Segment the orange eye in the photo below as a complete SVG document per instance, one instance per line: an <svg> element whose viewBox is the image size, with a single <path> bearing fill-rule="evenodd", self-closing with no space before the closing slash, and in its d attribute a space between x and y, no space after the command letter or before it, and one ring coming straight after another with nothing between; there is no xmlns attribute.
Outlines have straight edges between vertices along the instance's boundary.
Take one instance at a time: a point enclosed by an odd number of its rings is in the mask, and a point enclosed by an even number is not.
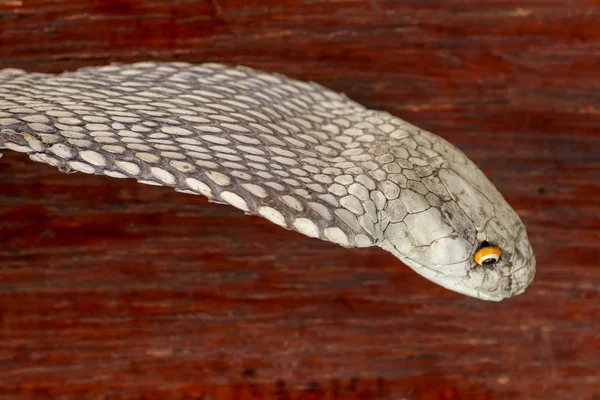
<svg viewBox="0 0 600 400"><path fill-rule="evenodd" d="M481 248L474 254L474 261L478 264L484 266L489 266L495 264L500 258L501 254L501 250L497 247L488 245Z"/></svg>

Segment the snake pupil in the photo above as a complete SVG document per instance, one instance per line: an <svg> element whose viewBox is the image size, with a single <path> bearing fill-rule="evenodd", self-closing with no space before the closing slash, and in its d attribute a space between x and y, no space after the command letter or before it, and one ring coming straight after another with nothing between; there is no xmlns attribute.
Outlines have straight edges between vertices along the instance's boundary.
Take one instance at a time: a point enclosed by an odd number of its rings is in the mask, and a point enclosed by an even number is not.
<svg viewBox="0 0 600 400"><path fill-rule="evenodd" d="M492 265L496 263L497 259L493 258L490 258L485 260L481 263L485 266L487 266Z"/></svg>

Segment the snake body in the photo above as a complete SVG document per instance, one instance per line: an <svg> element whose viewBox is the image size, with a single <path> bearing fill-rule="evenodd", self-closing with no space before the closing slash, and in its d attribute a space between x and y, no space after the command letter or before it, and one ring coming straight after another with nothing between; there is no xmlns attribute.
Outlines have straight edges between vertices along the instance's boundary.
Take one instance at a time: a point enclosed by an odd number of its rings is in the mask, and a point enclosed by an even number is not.
<svg viewBox="0 0 600 400"><path fill-rule="evenodd" d="M388 251L424 277L444 287L469 296L497 301L523 292L535 276L535 261L524 224L485 175L458 149L440 137L385 112L372 110L321 86L243 67L230 67L218 64L138 63L86 68L58 75L33 73L12 69L0 70L0 147L29 154L32 160L52 165L65 172L75 171L119 178L133 178L142 183L168 186L182 192L202 195L214 202L227 203L247 213L259 215L282 227L349 248L377 245ZM493 266L479 265L472 257L484 243L493 243L503 254Z"/></svg>

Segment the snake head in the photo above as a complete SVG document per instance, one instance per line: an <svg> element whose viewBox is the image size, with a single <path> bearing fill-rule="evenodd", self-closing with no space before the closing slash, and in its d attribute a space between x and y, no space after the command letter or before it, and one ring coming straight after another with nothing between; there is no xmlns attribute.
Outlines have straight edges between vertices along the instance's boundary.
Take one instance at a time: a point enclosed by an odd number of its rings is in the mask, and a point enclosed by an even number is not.
<svg viewBox="0 0 600 400"><path fill-rule="evenodd" d="M397 200L388 202L386 211L391 221L384 231L384 239L380 246L391 252L407 265L424 277L446 288L469 296L491 301L498 301L522 293L532 281L536 270L535 258L523 223L513 209L478 167L458 149L440 137L421 130L420 134L431 140L433 148L438 154L435 171L421 181L425 188L421 191L405 189Z"/></svg>

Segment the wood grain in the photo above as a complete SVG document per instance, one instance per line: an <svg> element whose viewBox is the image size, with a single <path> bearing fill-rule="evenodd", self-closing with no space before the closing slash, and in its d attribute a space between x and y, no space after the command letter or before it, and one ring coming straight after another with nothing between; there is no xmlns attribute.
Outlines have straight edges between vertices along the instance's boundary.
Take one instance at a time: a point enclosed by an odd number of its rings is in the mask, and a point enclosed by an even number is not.
<svg viewBox="0 0 600 400"><path fill-rule="evenodd" d="M538 277L524 295L501 303L488 303L454 294L428 283L381 249L346 249L287 231L265 221L197 197L111 178L63 173L8 151L0 161L0 399L600 399L600 23L600 1L567 0L409 0L405 1L365 0L209 0L140 0L0 0L0 66L52 72L115 61L160 60L217 61L251 66L321 83L368 106L386 110L453 141L481 166L526 222L538 260Z"/></svg>

